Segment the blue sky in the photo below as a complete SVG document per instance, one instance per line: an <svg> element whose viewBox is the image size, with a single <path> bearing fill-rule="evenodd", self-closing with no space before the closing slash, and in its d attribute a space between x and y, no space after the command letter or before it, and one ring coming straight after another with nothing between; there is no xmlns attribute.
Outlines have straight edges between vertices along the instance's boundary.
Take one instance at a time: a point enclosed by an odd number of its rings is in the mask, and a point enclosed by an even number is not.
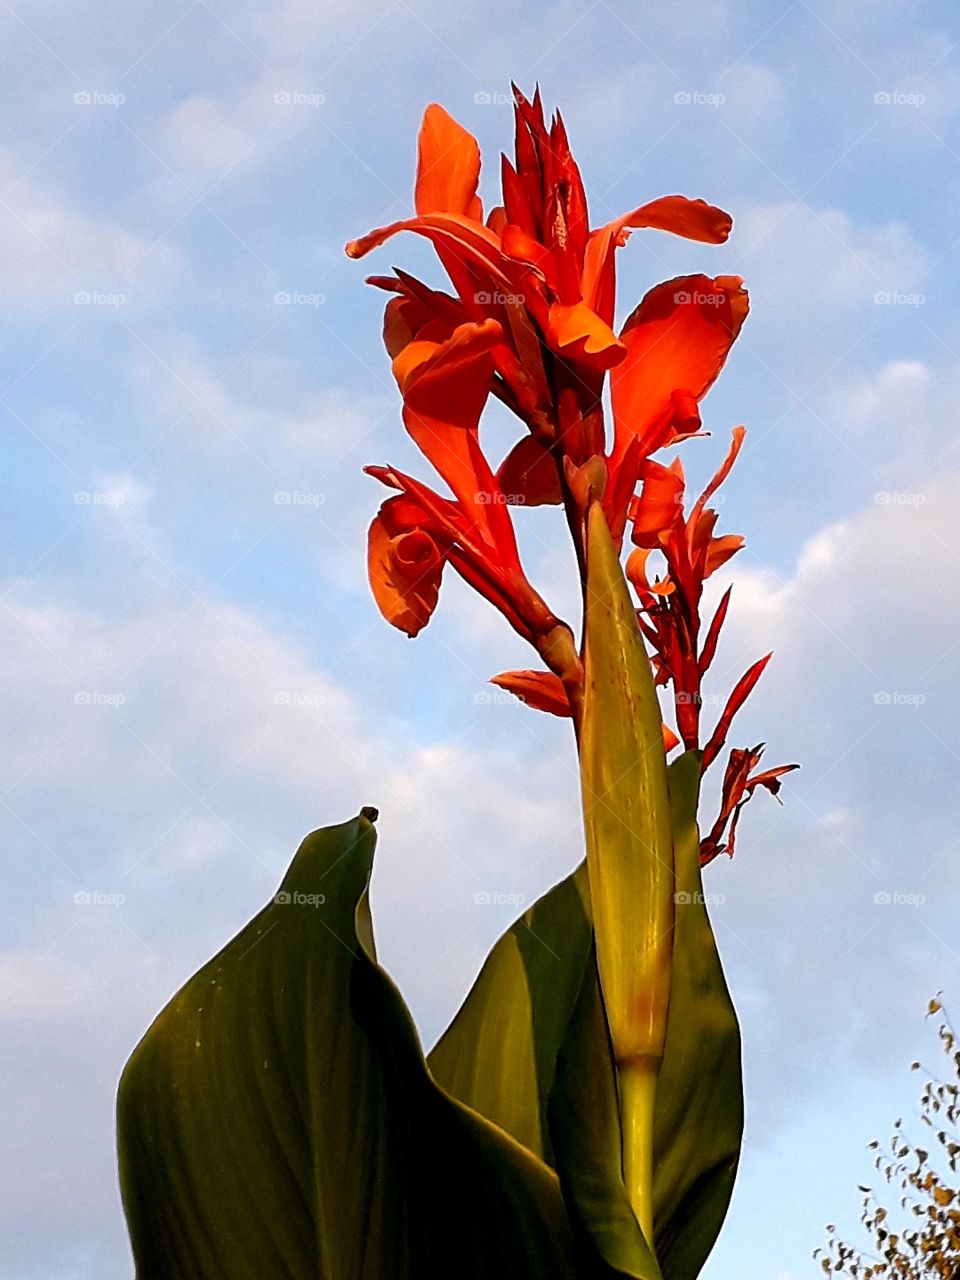
<svg viewBox="0 0 960 1280"><path fill-rule="evenodd" d="M738 726L737 743L768 742L769 761L802 760L779 808L764 794L745 813L736 860L709 869L717 929L745 1029L749 1117L742 1178L707 1280L800 1280L828 1219L854 1228L869 1139L915 1105L910 1060L934 1053L922 1012L935 990L957 991L958 550L960 31L953 5L884 0L457 5L409 0L100 1L84 9L16 0L0 5L0 279L3 301L4 530L0 560L4 892L0 906L0 1278L9 1280L98 1280L132 1274L113 1172L112 1093L126 1055L160 1005L269 896L302 834L375 802L383 811L374 898L381 949L430 1043L453 1012L511 908L474 902L482 889L530 901L578 861L581 840L569 727L483 695L489 674L529 662L520 640L453 580L429 629L413 644L380 622L364 583L364 530L381 496L359 469L370 461L419 466L403 436L379 329L381 301L342 253L343 241L410 209L416 124L426 102L438 99L481 139L490 179L510 138L509 79L562 106L597 223L660 193L702 195L735 215L732 239L719 249L638 232L620 258L621 316L659 279L696 270L745 276L754 310L704 414L713 438L686 446L690 474L707 474L734 422L748 424L747 446L724 492L723 527L747 534L714 692L770 646L777 656ZM542 512L519 513L528 566L553 601L571 601L569 567ZM368 261L434 273L422 245L395 241ZM490 452L510 441L494 412Z"/></svg>

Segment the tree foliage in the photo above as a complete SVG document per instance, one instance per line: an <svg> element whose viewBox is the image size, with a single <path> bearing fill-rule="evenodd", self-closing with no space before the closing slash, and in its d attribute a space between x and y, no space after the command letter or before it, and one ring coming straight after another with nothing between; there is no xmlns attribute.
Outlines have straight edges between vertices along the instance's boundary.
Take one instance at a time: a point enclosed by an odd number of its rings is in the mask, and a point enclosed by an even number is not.
<svg viewBox="0 0 960 1280"><path fill-rule="evenodd" d="M920 1095L919 1121L926 1131L921 1141L909 1136L900 1117L886 1146L875 1140L868 1145L877 1153L873 1162L880 1177L879 1187L860 1186L863 1196L860 1222L871 1243L860 1249L839 1237L836 1225L827 1225L828 1247L813 1251L825 1274L841 1274L860 1280L888 1277L897 1280L960 1280L960 1180L957 1176L960 1151L960 1043L940 999L930 1000L927 1017L939 1016L938 1039L944 1061L940 1073L927 1071L920 1062L914 1062L911 1069L927 1076Z"/></svg>

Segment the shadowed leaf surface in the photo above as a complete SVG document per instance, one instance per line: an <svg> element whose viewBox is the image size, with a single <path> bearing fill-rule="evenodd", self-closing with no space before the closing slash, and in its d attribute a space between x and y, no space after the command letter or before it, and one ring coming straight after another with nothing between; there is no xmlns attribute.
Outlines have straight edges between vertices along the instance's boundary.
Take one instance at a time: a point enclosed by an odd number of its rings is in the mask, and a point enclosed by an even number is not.
<svg viewBox="0 0 960 1280"><path fill-rule="evenodd" d="M140 1280L405 1280L415 1277L569 1277L589 1274L577 1260L556 1176L536 1156L443 1092L428 1075L411 1019L394 985L375 962L367 892L375 842L372 824L363 816L305 839L275 899L178 993L147 1032L125 1069L118 1098L121 1186Z"/></svg>

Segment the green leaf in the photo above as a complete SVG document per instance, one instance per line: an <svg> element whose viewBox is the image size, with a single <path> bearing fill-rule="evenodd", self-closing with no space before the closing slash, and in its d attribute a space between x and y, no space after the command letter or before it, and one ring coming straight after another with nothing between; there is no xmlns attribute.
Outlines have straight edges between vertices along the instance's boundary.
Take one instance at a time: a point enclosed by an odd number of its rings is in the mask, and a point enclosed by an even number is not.
<svg viewBox="0 0 960 1280"><path fill-rule="evenodd" d="M556 1167L574 1222L611 1267L634 1278L659 1275L627 1199L621 1168L621 1137L615 1071L593 954L585 865L530 908L498 942L461 1009L428 1060L432 1071L443 1086L521 1139L532 1134L531 1146ZM729 1202L739 1153L743 1122L739 1031L715 945L702 887L696 814L700 757L691 751L673 763L668 771L675 854L677 908L672 950L672 980L663 1059L657 1079L653 1187L656 1253L665 1280L695 1280L717 1237Z"/></svg>
<svg viewBox="0 0 960 1280"><path fill-rule="evenodd" d="M153 1023L126 1066L117 1098L121 1186L140 1280L406 1280L444 1276L550 1278L589 1274L577 1256L556 1176L539 1158L440 1090L426 1070L414 1026L395 987L375 962L367 889L376 839L371 822L363 816L305 839L275 899L179 992Z"/></svg>
<svg viewBox="0 0 960 1280"><path fill-rule="evenodd" d="M639 1280L659 1280L660 1274L629 1204L621 1173L621 1137L613 1063L599 989L589 907L586 865L582 865L535 904L498 940L460 1011L429 1057L430 1071L444 1088L524 1142L556 1167L574 1226L611 1269Z"/></svg>
<svg viewBox="0 0 960 1280"><path fill-rule="evenodd" d="M499 1125L533 1152L553 1162L547 1110L558 1055L579 995L592 947L586 868L582 866L541 898L498 940L456 1017L428 1057L430 1071L445 1090Z"/></svg>
<svg viewBox="0 0 960 1280"><path fill-rule="evenodd" d="M664 1056L658 1078L654 1133L656 1250L666 1280L694 1280L715 1243L727 1211L739 1160L744 1119L740 1032L708 915L708 900L703 889L696 818L701 772L700 753L690 751L670 765L669 782L674 829L676 895L672 979Z"/></svg>

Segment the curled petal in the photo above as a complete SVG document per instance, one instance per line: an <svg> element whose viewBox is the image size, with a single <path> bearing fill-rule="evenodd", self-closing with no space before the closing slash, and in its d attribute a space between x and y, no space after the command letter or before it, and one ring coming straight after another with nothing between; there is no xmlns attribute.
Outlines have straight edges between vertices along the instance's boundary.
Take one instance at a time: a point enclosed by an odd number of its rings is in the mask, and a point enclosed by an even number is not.
<svg viewBox="0 0 960 1280"><path fill-rule="evenodd" d="M626 354L626 348L606 322L584 302L580 301L570 305L555 303L550 306L547 318L545 335L550 346L569 359L578 360L604 371L621 362Z"/></svg>
<svg viewBox="0 0 960 1280"><path fill-rule="evenodd" d="M660 534L683 520L683 502L685 481L682 463L678 457L667 467L648 459L641 470L642 488L630 514L633 523L632 540L637 547L652 548L660 546Z"/></svg>
<svg viewBox="0 0 960 1280"><path fill-rule="evenodd" d="M682 237L700 242L718 244L726 241L732 227L732 217L724 211L700 199L692 199L678 194L654 199L617 219L607 226L621 242L624 231L643 228L663 230Z"/></svg>
<svg viewBox="0 0 960 1280"><path fill-rule="evenodd" d="M735 554L745 546L745 538L741 535L732 535L732 534L710 539L705 559L703 577L707 578Z"/></svg>
<svg viewBox="0 0 960 1280"><path fill-rule="evenodd" d="M390 504L407 502L402 498L389 500L371 524L368 539L368 574L375 601L386 620L412 638L427 624L436 606L444 562L444 556L434 536L422 528L397 529Z"/></svg>
<svg viewBox="0 0 960 1280"><path fill-rule="evenodd" d="M499 236L479 222L459 214L447 213L432 213L397 221L375 229L364 236L348 242L344 249L348 257L355 259L361 258L400 231L410 231L429 239L446 263L458 264L464 268L469 268L487 282L491 291L511 290L511 281L504 269L504 261L501 253Z"/></svg>
<svg viewBox="0 0 960 1280"><path fill-rule="evenodd" d="M570 717L572 713L567 695L562 682L558 676L550 672L530 670L506 672L491 678L490 683L513 694L521 701L533 708L561 717Z"/></svg>
<svg viewBox="0 0 960 1280"><path fill-rule="evenodd" d="M477 193L481 162L480 151L476 139L448 114L442 106L434 103L426 107L418 140L418 164L415 191L415 208L419 215L441 212L459 214L478 220L482 220L482 211Z"/></svg>
<svg viewBox="0 0 960 1280"><path fill-rule="evenodd" d="M628 319L620 336L628 354L610 375L615 428L615 456L622 456L631 437L639 437L645 456L696 428L695 405L706 393L718 375L748 312L748 298L739 277L707 277L703 275L677 278L652 288Z"/></svg>

